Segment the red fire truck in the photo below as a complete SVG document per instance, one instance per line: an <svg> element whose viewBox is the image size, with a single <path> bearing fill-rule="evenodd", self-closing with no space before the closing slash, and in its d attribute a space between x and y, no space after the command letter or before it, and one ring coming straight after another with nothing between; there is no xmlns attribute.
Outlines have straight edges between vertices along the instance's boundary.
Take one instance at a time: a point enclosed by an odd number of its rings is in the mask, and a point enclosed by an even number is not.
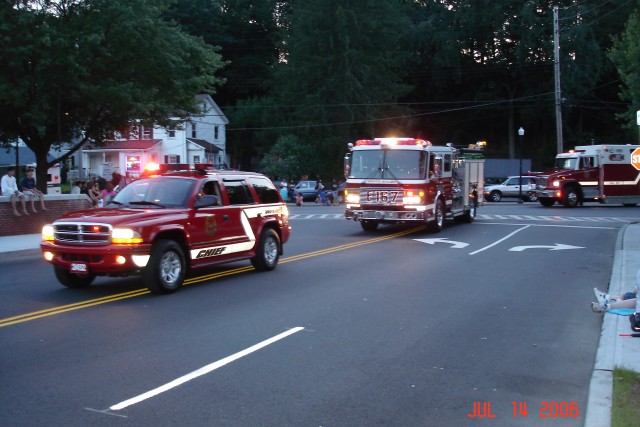
<svg viewBox="0 0 640 427"><path fill-rule="evenodd" d="M346 205L345 218L359 221L364 231L375 231L380 224L406 223L425 224L438 233L443 228L445 219L457 218L472 223L483 194L484 178L484 159L480 150L470 149L459 150L449 146L433 146L429 141L411 138L378 138L370 140L361 140L349 145L349 152L345 158L345 174L346 178L345 199Z"/></svg>
<svg viewBox="0 0 640 427"><path fill-rule="evenodd" d="M537 174L538 200L544 206L550 207L557 201L566 207L575 207L586 201L595 201L605 204L622 204L626 206L634 206L640 202L640 173L634 163L632 155L636 149L640 155L640 146L635 145L592 145L588 146L576 146L574 150L556 155L554 169Z"/></svg>

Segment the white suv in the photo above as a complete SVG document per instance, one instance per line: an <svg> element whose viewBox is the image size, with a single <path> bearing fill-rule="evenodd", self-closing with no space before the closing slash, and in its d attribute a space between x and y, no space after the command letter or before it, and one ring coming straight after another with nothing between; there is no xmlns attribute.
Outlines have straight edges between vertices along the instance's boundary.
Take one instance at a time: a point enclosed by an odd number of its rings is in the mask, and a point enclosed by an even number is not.
<svg viewBox="0 0 640 427"><path fill-rule="evenodd" d="M485 186L484 190L485 200L493 202L499 202L503 197L514 198L518 198L520 194L520 180L522 180L522 190L521 192L523 200L533 202L537 201L536 186L535 177L527 176L518 177L518 176L507 177L505 181L497 185L491 185Z"/></svg>

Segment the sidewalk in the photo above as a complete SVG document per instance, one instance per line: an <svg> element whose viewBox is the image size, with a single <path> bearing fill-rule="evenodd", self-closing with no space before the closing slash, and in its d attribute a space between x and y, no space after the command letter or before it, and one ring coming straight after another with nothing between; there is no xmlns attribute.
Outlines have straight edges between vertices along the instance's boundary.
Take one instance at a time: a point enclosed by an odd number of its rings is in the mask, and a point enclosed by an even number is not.
<svg viewBox="0 0 640 427"><path fill-rule="evenodd" d="M590 385L585 423L585 427L609 427L611 422L613 375L613 367L620 367L640 372L640 339L619 335L632 333L628 317L606 313L603 318L602 330ZM636 285L636 274L640 268L640 223L631 223L621 229L617 239L611 277L608 292L612 294L618 294L633 289ZM31 254L39 254L40 233L24 235L0 237L0 253L6 254L16 252ZM585 310L590 310L589 301L584 301Z"/></svg>
<svg viewBox="0 0 640 427"><path fill-rule="evenodd" d="M607 427L611 425L613 374L614 366L640 372L640 339L619 335L632 333L628 316L623 316L606 313L604 315L601 335L590 386L585 427ZM640 267L640 223L631 223L621 229L616 244L614 260L608 294L618 294L632 290L636 285L636 275Z"/></svg>

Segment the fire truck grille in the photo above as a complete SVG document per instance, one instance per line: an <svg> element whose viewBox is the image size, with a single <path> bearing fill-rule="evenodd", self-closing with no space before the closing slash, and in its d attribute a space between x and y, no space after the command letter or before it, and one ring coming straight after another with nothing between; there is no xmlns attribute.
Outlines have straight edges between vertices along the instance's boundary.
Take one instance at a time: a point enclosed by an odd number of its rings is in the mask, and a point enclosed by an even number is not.
<svg viewBox="0 0 640 427"><path fill-rule="evenodd" d="M546 178L537 178L536 181L536 186L538 189L542 189L547 188L548 180L548 178L544 177Z"/></svg>
<svg viewBox="0 0 640 427"><path fill-rule="evenodd" d="M59 242L85 244L107 244L110 242L111 232L110 226L102 224L78 223L61 223L57 224L54 224L54 231L55 241Z"/></svg>
<svg viewBox="0 0 640 427"><path fill-rule="evenodd" d="M360 188L360 203L363 205L372 205L395 206L399 206L403 205L403 198L404 194L403 190L392 189L388 188Z"/></svg>

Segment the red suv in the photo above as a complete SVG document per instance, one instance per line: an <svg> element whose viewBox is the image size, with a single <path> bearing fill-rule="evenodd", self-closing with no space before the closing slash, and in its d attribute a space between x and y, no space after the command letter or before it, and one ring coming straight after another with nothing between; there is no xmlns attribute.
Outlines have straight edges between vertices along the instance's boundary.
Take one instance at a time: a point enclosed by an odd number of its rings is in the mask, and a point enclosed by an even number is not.
<svg viewBox="0 0 640 427"><path fill-rule="evenodd" d="M134 181L125 187L102 208L72 212L43 227L43 240L41 246L44 258L53 265L56 276L63 285L71 288L88 287L96 276L140 274L146 286L154 293L172 293L182 286L187 269L205 267L246 259L258 270L268 271L275 268L290 234L287 208L274 184L262 174L234 171L189 171L168 173Z"/></svg>

